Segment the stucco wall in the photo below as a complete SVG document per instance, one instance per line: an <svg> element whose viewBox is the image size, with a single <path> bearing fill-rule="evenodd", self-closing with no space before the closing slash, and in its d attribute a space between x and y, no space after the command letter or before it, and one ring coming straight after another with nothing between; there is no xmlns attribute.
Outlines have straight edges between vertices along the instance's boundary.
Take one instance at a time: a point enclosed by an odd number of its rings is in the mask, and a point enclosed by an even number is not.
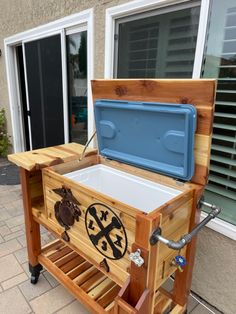
<svg viewBox="0 0 236 314"><path fill-rule="evenodd" d="M5 107L7 111L7 115L9 126L9 133L11 133L10 116L4 54L4 38L60 18L89 8L94 7L94 27L95 37L94 56L96 61L94 64L94 72L95 78L102 78L104 73L104 38L105 12L106 8L128 1L125 0L42 0L38 1L34 0L0 0L0 48L3 54L0 58L0 108ZM236 243L229 239L207 228L199 235L196 261L193 279L192 289L209 302L227 314L236 314Z"/></svg>

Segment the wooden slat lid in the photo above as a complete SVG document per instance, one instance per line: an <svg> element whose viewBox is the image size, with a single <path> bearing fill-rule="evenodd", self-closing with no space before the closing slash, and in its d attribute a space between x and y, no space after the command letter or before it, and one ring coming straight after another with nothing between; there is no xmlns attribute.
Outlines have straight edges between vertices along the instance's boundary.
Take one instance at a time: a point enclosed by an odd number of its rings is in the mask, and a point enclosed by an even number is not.
<svg viewBox="0 0 236 314"><path fill-rule="evenodd" d="M106 99L150 102L157 102L179 104L191 104L195 106L197 110L197 126L195 136L195 146L194 150L195 162L195 171L191 181L198 184L205 185L208 179L212 129L214 109L215 89L215 80L197 80L187 79L169 80L165 79L157 80L148 79L142 80L137 80L133 79L129 80L119 80L92 80L92 89L94 102L98 99Z"/></svg>
<svg viewBox="0 0 236 314"><path fill-rule="evenodd" d="M68 143L70 144L65 144L57 146L39 149L31 151L19 153L8 155L8 159L15 164L29 171L41 169L45 167L54 165L75 160L79 158L83 152L84 146L76 143ZM87 148L86 152L96 153L96 150L91 149Z"/></svg>

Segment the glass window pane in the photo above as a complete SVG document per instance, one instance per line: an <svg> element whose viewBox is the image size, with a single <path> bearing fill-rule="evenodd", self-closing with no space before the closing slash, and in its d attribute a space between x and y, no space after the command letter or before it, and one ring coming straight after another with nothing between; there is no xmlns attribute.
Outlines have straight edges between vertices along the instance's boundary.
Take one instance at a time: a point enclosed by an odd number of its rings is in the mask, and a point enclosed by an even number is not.
<svg viewBox="0 0 236 314"><path fill-rule="evenodd" d="M212 0L212 10L210 16L210 24L207 38L205 60L202 73L202 77L207 78L218 78L213 134L209 183L206 189L205 196L208 202L215 203L223 208L219 217L229 222L236 225L236 131L236 5L235 0Z"/></svg>
<svg viewBox="0 0 236 314"><path fill-rule="evenodd" d="M69 97L68 101L69 107L69 131L70 141L85 144L87 140L87 33L88 32L84 31L73 34L67 36L67 52L68 74L68 93Z"/></svg>
<svg viewBox="0 0 236 314"><path fill-rule="evenodd" d="M151 78L155 77L166 78L187 78L192 77L193 67L195 52L198 28L200 7L194 7L157 15L152 14L148 17L142 18L143 15L137 16L137 19L123 22L118 20L117 22L119 26L117 62L117 78Z"/></svg>

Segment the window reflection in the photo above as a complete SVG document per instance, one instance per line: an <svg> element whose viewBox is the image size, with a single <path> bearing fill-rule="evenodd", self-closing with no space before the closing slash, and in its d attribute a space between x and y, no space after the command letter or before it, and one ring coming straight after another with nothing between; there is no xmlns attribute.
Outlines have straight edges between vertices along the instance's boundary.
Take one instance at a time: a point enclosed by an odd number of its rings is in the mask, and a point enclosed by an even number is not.
<svg viewBox="0 0 236 314"><path fill-rule="evenodd" d="M68 102L69 106L69 124L70 128L69 131L70 141L85 144L87 140L87 32L83 31L75 34L67 35L67 52L68 74L68 92L69 98Z"/></svg>
<svg viewBox="0 0 236 314"><path fill-rule="evenodd" d="M122 19L117 21L118 25L118 39L117 64L117 78L151 78L155 77L164 78L185 78L192 77L194 59L197 36L200 10L199 6L193 7L161 14L150 13L150 16L142 18L142 14L137 16L136 19L122 22Z"/></svg>
<svg viewBox="0 0 236 314"><path fill-rule="evenodd" d="M210 168L209 183L206 187L205 197L208 202L216 204L224 209L219 217L226 221L236 225L236 213L235 215L236 196L236 125L235 121L236 117L236 7L235 0L213 0L207 39L205 54L205 60L202 70L202 77L207 78L214 78L218 79L215 107L212 142L211 161Z"/></svg>

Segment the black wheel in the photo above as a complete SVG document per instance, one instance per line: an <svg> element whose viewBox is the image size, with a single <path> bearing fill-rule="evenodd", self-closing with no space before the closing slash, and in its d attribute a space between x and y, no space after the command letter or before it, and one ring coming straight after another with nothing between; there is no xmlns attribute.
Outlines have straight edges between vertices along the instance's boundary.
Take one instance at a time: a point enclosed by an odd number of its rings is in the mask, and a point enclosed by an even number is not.
<svg viewBox="0 0 236 314"><path fill-rule="evenodd" d="M40 271L42 270L42 266L39 264L38 264L34 266L33 267L30 263L29 265L29 270L31 274L31 281L30 279L31 284L36 284L38 281L38 279L40 275Z"/></svg>
<svg viewBox="0 0 236 314"><path fill-rule="evenodd" d="M37 275L31 275L31 281L30 279L32 285L33 284L37 284L39 276L40 275L35 276Z"/></svg>

